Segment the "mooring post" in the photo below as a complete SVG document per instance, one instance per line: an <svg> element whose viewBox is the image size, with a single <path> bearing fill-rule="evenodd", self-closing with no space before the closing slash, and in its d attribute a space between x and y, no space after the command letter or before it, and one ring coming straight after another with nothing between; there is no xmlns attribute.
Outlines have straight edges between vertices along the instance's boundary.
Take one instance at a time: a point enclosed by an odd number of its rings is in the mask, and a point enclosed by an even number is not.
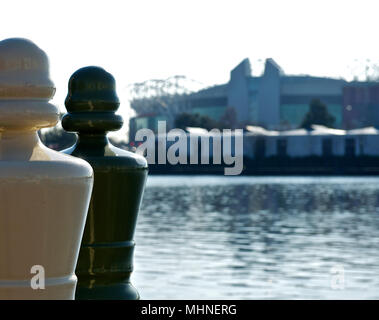
<svg viewBox="0 0 379 320"><path fill-rule="evenodd" d="M82 160L67 156L46 147L41 143L37 133L37 129L55 126L58 120L58 109L49 102L55 93L55 87L49 76L49 66L47 54L30 41L19 37L0 41L0 299L74 299L75 289L77 279L74 273L85 223L93 182L93 171L89 164Z"/></svg>
<svg viewBox="0 0 379 320"><path fill-rule="evenodd" d="M68 113L62 118L62 126L67 131L78 133L78 139L76 144L70 148L62 151L68 154L84 159L90 163L94 170L94 188L89 209L76 272L78 279L76 299L139 299L139 295L136 289L130 284L130 277L133 269L134 233L136 225L136 221L146 181L148 169L147 162L144 157L135 154L115 147L108 141L107 132L121 129L123 122L122 117L115 114L119 106L119 100L116 93L115 81L112 75L99 67L86 67L78 70L72 75L69 81L68 94L65 103Z"/></svg>

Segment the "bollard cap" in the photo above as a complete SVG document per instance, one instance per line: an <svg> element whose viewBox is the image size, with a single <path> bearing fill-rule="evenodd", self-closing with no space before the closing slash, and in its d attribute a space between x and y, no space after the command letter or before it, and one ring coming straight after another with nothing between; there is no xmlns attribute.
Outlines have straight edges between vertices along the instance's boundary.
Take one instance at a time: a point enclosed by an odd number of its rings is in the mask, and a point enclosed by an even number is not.
<svg viewBox="0 0 379 320"><path fill-rule="evenodd" d="M58 109L53 105L47 102L55 95L55 87L50 78L49 71L49 62L46 53L29 40L21 38L10 38L0 42L0 130L11 129L36 129L53 126L58 120Z"/></svg>
<svg viewBox="0 0 379 320"><path fill-rule="evenodd" d="M49 71L49 64L47 55L30 40L19 38L13 38L0 41L0 98L19 98L20 96L24 98L43 98L50 99L54 96L55 90L54 83L50 80Z"/></svg>
<svg viewBox="0 0 379 320"><path fill-rule="evenodd" d="M65 101L65 105L68 112L62 120L62 125L65 130L83 133L97 133L117 130L121 128L123 123L122 117L115 114L120 104L116 91L115 78L101 67L93 66L89 66L77 70L70 78L68 86L68 94Z"/></svg>
<svg viewBox="0 0 379 320"><path fill-rule="evenodd" d="M117 110L120 104L116 92L115 80L113 76L102 68L94 66L88 66L90 67L85 67L78 70L70 77L68 88L68 94L65 103L66 107L69 112L92 111L104 112L108 111L113 112Z"/></svg>

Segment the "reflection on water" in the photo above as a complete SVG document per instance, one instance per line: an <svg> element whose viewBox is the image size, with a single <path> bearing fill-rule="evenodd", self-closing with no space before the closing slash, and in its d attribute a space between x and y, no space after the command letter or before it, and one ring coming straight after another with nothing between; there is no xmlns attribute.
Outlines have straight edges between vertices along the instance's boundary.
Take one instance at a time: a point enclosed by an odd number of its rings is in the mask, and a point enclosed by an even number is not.
<svg viewBox="0 0 379 320"><path fill-rule="evenodd" d="M132 279L143 299L359 299L379 299L379 178L348 178L266 177L191 177L187 176L167 177L151 176L148 181L136 231L135 271ZM336 275L330 271L335 267L341 272ZM337 289L330 288L332 283L337 283Z"/></svg>

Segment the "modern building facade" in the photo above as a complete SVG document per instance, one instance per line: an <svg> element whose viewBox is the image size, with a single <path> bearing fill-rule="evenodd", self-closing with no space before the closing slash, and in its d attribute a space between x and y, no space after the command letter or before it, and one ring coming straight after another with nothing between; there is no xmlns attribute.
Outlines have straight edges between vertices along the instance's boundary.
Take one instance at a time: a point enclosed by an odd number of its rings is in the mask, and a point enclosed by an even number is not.
<svg viewBox="0 0 379 320"><path fill-rule="evenodd" d="M351 129L361 127L373 126L378 127L379 123L379 83L369 83L365 82L361 83L354 82L347 85L343 88L343 124L346 129Z"/></svg>
<svg viewBox="0 0 379 320"><path fill-rule="evenodd" d="M277 63L271 58L266 60L263 74L258 77L252 76L250 63L248 59L244 60L230 72L230 79L228 83L212 87L190 94L184 95L175 100L175 109L189 113L198 113L217 121L221 119L228 108L234 108L238 127L242 128L248 125L257 125L270 130L286 130L298 128L309 110L309 105L312 99L320 99L327 107L328 112L335 117L334 127L341 129L352 129L367 126L379 126L379 84L364 82L347 82L346 80L302 75L286 75ZM147 127L155 130L157 120L167 120L169 130L174 124L175 113L161 113L162 108L158 108L151 114L141 114L135 106L139 101L132 101L131 106L137 111L137 116L131 119L130 126L130 139L134 136L135 130L141 127Z"/></svg>
<svg viewBox="0 0 379 320"><path fill-rule="evenodd" d="M368 127L360 129L346 130L329 128L319 125L314 125L311 130L300 129L280 131L266 130L260 127L248 126L244 136L244 156L252 159L282 156L293 158L297 158L315 156L321 157L342 156L379 156L379 130L373 127Z"/></svg>

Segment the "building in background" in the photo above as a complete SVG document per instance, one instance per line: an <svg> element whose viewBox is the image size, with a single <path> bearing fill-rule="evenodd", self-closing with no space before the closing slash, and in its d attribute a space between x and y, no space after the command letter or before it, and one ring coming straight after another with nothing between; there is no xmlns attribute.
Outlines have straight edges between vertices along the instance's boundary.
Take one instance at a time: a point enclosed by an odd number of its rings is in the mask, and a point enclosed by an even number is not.
<svg viewBox="0 0 379 320"><path fill-rule="evenodd" d="M379 126L379 83L370 82L348 82L342 79L338 79L300 75L286 75L277 63L271 58L266 60L263 74L258 77L252 76L251 68L249 60L245 59L230 72L230 79L228 83L211 87L193 92L187 91L178 85L159 83L161 89L157 90L157 94L133 99L131 105L137 115L130 119L129 141L133 141L137 130L141 128L149 128L156 132L158 120L167 120L167 131L174 127L176 116L182 113L198 114L219 121L224 117L228 109L233 108L236 116L237 127L243 128L247 125L257 125L270 130L286 130L298 128L309 110L309 105L312 99L319 99L327 106L328 112L335 117L334 127L341 129L352 129L367 126ZM177 92L171 93L164 89L171 86L176 88Z"/></svg>
<svg viewBox="0 0 379 320"><path fill-rule="evenodd" d="M352 82L343 87L343 124L346 129L350 129L371 126L379 127L379 83L360 82Z"/></svg>

